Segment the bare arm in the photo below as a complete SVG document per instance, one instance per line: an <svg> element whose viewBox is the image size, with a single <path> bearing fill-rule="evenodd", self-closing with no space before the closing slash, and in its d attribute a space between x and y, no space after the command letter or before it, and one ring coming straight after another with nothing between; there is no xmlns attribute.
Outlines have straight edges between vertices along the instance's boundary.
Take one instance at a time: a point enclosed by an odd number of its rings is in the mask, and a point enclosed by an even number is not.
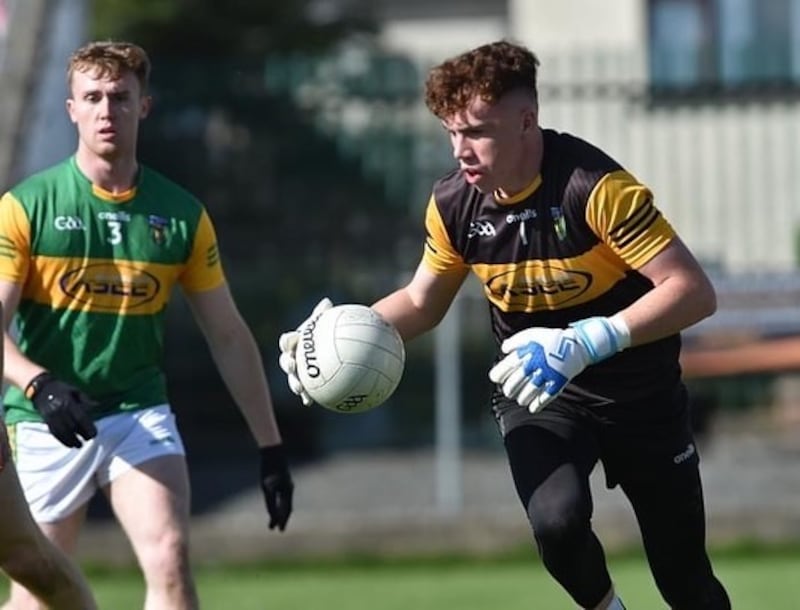
<svg viewBox="0 0 800 610"><path fill-rule="evenodd" d="M654 288L624 310L620 312L631 332L631 345L637 345L647 343L681 331L710 315L716 310L716 298L713 286L695 258L679 239L675 238L664 250L638 270L654 283Z"/></svg>
<svg viewBox="0 0 800 610"><path fill-rule="evenodd" d="M800 337L794 336L785 338L765 339L754 338L746 343L724 346L700 346L689 349L685 348L681 354L681 365L686 377L705 377L760 373L769 373L800 370Z"/></svg>
<svg viewBox="0 0 800 610"><path fill-rule="evenodd" d="M207 341L213 358L223 380L244 417L252 434L260 447L277 445L282 442L260 353L250 330L242 318L235 304L227 284L209 291L185 294L195 318Z"/></svg>
<svg viewBox="0 0 800 610"><path fill-rule="evenodd" d="M453 273L437 275L428 270L424 263L420 263L411 281L405 286L374 303L372 307L386 319L395 325L403 339L407 341L432 329L442 320L468 273Z"/></svg>
<svg viewBox="0 0 800 610"><path fill-rule="evenodd" d="M22 289L21 284L0 280L0 300L3 304L3 346L5 363L4 370L4 379L8 382L24 389L34 377L46 369L30 360L22 354L14 340L10 335L8 330L19 303Z"/></svg>

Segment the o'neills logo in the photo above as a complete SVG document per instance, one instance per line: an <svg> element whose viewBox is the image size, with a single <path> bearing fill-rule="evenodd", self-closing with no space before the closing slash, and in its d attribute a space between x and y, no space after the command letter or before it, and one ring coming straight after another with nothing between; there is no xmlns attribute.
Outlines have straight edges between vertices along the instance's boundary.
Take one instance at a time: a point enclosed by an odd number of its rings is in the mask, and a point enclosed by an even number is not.
<svg viewBox="0 0 800 610"><path fill-rule="evenodd" d="M321 372L318 363L315 341L314 332L319 315L303 326L301 334L301 348L307 374L309 378L316 378L320 376Z"/></svg>

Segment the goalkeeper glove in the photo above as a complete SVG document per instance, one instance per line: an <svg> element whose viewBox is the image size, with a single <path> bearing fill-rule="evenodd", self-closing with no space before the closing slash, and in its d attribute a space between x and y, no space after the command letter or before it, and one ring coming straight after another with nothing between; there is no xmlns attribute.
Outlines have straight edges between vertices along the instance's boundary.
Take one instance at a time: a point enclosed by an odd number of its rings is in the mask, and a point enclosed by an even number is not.
<svg viewBox="0 0 800 610"><path fill-rule="evenodd" d="M292 511L294 485L288 467L288 463L283 445L278 445L260 448L260 483L270 518L269 525L270 530L277 528L283 532L286 526Z"/></svg>
<svg viewBox="0 0 800 610"><path fill-rule="evenodd" d="M87 441L97 435L97 429L88 411L97 403L89 398L86 394L74 387L57 379L50 373L46 371L39 374L31 380L25 390L25 395L34 405L55 438L68 447L78 448L82 446L81 437Z"/></svg>
<svg viewBox="0 0 800 610"><path fill-rule="evenodd" d="M279 346L281 353L279 360L279 365L286 375L290 389L294 394L298 395L305 406L310 406L314 402L303 386L297 374L296 354L303 326L333 306L332 301L326 297L319 302L312 311L311 315L295 330L284 333L279 337Z"/></svg>
<svg viewBox="0 0 800 610"><path fill-rule="evenodd" d="M538 411L560 394L568 382L590 365L601 361L630 346L630 331L621 316L618 314L612 317L594 317L575 322L565 329L558 329L535 327L518 332L504 341L501 348L506 356L493 366L489 373L490 380L500 385L505 396L528 408L531 413Z"/></svg>

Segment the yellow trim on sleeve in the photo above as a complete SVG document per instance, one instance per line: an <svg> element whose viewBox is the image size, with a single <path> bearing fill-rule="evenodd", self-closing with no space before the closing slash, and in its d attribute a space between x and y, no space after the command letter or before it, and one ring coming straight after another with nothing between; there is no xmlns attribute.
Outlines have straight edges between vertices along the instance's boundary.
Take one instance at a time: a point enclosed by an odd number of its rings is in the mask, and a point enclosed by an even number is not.
<svg viewBox="0 0 800 610"><path fill-rule="evenodd" d="M4 194L0 200L0 279L6 280L17 283L23 283L27 275L29 266L30 242L31 229L29 220L20 202L9 192Z"/></svg>
<svg viewBox="0 0 800 610"><path fill-rule="evenodd" d="M224 283L225 277L220 257L215 231L210 218L204 208L199 220L191 255L183 272L179 277L179 281L184 290L188 292L201 292L216 288Z"/></svg>
<svg viewBox="0 0 800 610"><path fill-rule="evenodd" d="M434 274L440 275L452 272L462 272L469 267L452 245L436 202L435 197L431 195L425 212L425 226L427 235L423 255L423 261Z"/></svg>
<svg viewBox="0 0 800 610"><path fill-rule="evenodd" d="M654 204L652 192L623 169L605 175L597 184L590 195L586 208L586 222L604 243L632 268L636 269L641 267L662 251L674 238L676 234L673 228Z"/></svg>

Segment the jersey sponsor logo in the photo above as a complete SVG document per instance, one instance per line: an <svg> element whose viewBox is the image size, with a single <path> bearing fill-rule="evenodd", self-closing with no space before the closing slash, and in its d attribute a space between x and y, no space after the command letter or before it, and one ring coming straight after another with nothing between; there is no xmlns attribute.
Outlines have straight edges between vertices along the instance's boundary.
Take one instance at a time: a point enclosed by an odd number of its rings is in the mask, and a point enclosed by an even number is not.
<svg viewBox="0 0 800 610"><path fill-rule="evenodd" d="M483 220L478 220L470 222L467 238L471 239L475 237L493 237L497 234L494 226L491 222Z"/></svg>
<svg viewBox="0 0 800 610"><path fill-rule="evenodd" d="M513 224L518 222L522 223L527 221L532 220L537 218L537 211L534 209L526 209L518 213L511 213L506 216L506 224Z"/></svg>
<svg viewBox="0 0 800 610"><path fill-rule="evenodd" d="M485 284L489 299L503 310L514 311L533 311L558 308L581 296L588 290L592 282L592 274L552 266L530 265L510 270L488 278Z"/></svg>
<svg viewBox="0 0 800 610"><path fill-rule="evenodd" d="M126 264L97 263L69 271L60 279L60 287L64 293L76 301L90 305L93 311L125 311L141 306L155 299L160 290L160 282L157 277L145 271Z"/></svg>
<svg viewBox="0 0 800 610"><path fill-rule="evenodd" d="M86 227L82 219L76 216L65 215L65 216L56 216L54 220L54 226L57 231L85 231Z"/></svg>

